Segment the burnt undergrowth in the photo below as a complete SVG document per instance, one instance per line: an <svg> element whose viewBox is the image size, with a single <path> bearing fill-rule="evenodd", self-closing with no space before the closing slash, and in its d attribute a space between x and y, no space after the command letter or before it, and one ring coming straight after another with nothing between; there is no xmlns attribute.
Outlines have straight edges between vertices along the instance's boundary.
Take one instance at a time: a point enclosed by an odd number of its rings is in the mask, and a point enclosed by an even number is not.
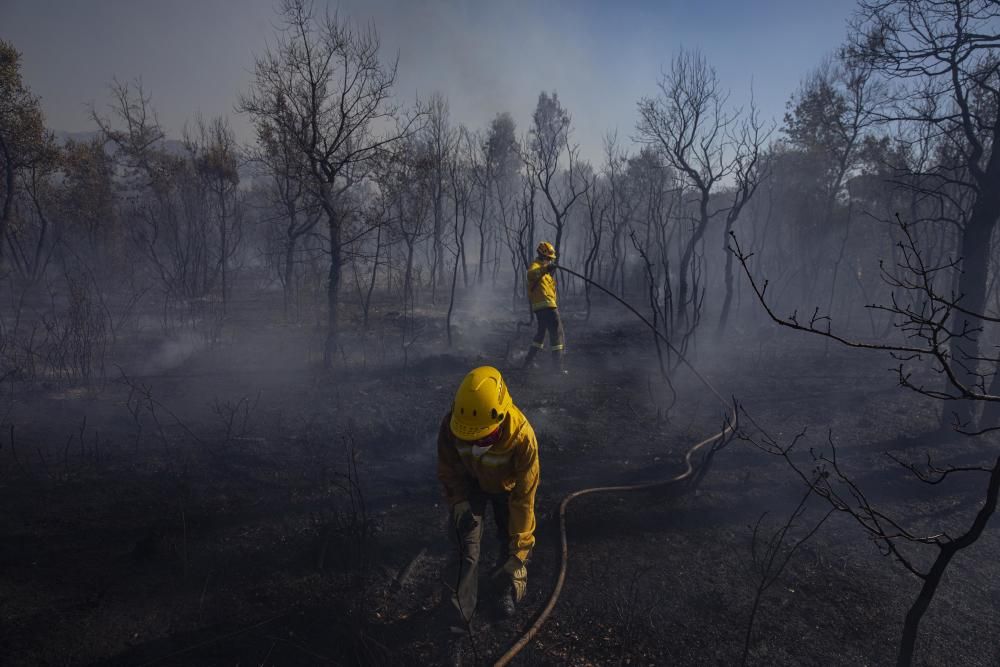
<svg viewBox="0 0 1000 667"><path fill-rule="evenodd" d="M327 375L304 362L273 374L252 372L253 349L210 347L166 373L130 374L94 393L35 387L14 397L2 434L0 498L4 506L0 552L3 624L0 648L16 664L108 662L112 664L433 664L445 660L454 639L446 586L451 547L445 534L445 511L434 475L434 436L458 377L474 364L496 363L506 370L511 392L538 432L542 458L538 537L526 601L515 620L501 622L484 613L474 632L480 655L498 656L532 620L545 601L558 566L557 506L564 493L586 486L654 481L678 473L685 448L723 426L719 406L690 378L678 377L674 401L651 370L654 353L643 331L609 317L587 323L571 321L570 375L563 379L504 365L506 335L487 336L473 346L442 354L430 334L403 359L376 364L346 340L346 365ZM720 453L697 488L585 498L569 512L570 578L554 615L519 661L525 664L731 663L738 660L752 598L745 569L753 523L764 510L779 514L796 503L799 488L776 463L735 444ZM806 431L821 443L830 428L860 481L918 521L939 522L973 510L960 488L922 487L918 504L886 450L900 457L969 460L979 445L937 437L934 416L913 397L890 391L893 379L881 369L844 359L831 361L821 349L775 341L784 351L761 372L762 349L697 350L700 366L780 435ZM759 605L750 662L851 664L888 660L912 583L835 517L799 551ZM989 625L992 575L980 560L960 559L928 617L924 649L931 656L958 652L987 664L992 649L967 629Z"/></svg>

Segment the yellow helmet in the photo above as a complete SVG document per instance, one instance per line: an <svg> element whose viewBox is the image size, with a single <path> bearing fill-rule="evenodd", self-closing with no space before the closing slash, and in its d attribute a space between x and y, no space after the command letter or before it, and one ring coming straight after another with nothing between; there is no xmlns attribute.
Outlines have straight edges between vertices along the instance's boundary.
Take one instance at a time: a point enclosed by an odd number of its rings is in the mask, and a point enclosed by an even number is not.
<svg viewBox="0 0 1000 667"><path fill-rule="evenodd" d="M512 405L512 400L499 371L495 368L488 366L482 366L472 370L465 376L456 393L450 423L451 432L458 438L465 441L474 441L486 437L501 424Z"/></svg>
<svg viewBox="0 0 1000 667"><path fill-rule="evenodd" d="M550 243L546 241L542 241L537 247L537 253L541 256L546 257L552 259L556 259L556 252L554 246Z"/></svg>

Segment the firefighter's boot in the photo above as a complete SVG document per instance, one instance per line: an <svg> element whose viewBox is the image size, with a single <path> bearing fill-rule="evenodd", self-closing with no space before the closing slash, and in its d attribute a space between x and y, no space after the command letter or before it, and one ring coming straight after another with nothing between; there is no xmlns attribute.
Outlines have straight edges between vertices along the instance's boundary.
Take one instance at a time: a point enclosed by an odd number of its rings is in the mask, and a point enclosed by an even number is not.
<svg viewBox="0 0 1000 667"><path fill-rule="evenodd" d="M516 605L513 585L507 584L504 588L499 600L499 604L498 607L500 615L505 618L512 618L516 612Z"/></svg>
<svg viewBox="0 0 1000 667"><path fill-rule="evenodd" d="M554 372L561 374L566 374L563 352L562 349L552 351L552 364Z"/></svg>
<svg viewBox="0 0 1000 667"><path fill-rule="evenodd" d="M537 354L541 348L533 344L529 349L523 364L523 368L526 369L533 367L534 358Z"/></svg>

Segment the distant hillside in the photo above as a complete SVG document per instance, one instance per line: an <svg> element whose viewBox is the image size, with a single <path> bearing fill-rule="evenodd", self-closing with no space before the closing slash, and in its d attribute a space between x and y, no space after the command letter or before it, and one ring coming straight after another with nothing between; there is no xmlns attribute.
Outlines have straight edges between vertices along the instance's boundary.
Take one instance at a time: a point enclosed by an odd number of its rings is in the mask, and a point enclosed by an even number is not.
<svg viewBox="0 0 1000 667"><path fill-rule="evenodd" d="M60 144L64 144L69 141L82 142L88 142L99 136L100 132L98 131L93 131L71 132L60 130L55 130L54 133L56 139Z"/></svg>
<svg viewBox="0 0 1000 667"><path fill-rule="evenodd" d="M56 141L61 145L65 145L68 141L81 142L88 142L100 137L100 131L83 131L73 132L61 130L53 130ZM240 181L248 186L254 179L263 177L262 169L252 163L244 163L239 166ZM186 151L182 141L174 139L164 139L162 146L169 154L177 156L184 155Z"/></svg>
<svg viewBox="0 0 1000 667"><path fill-rule="evenodd" d="M53 130L56 139L60 144L64 144L69 141L82 142L89 142L101 136L100 131L88 131L72 132L60 130ZM176 155L182 155L185 151L184 146L182 141L174 139L164 139L163 146L169 154Z"/></svg>

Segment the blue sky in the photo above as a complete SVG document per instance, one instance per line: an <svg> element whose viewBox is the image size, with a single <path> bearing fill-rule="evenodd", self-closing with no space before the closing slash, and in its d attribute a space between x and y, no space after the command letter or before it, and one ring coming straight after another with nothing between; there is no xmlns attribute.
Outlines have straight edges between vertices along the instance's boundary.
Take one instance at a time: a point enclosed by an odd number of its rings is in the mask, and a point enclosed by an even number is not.
<svg viewBox="0 0 1000 667"><path fill-rule="evenodd" d="M599 159L604 133L616 129L625 142L634 132L637 99L655 93L658 74L680 47L702 50L737 104L747 102L751 86L764 115L780 121L787 100L804 76L843 41L855 0L771 0L760 2L724 0L601 2L596 1L343 0L329 6L360 22L372 21L381 35L386 59L400 55L396 92L404 103L438 90L449 98L453 118L475 129L483 128L497 111L510 111L524 133L540 90L556 90L574 118L575 135L587 158ZM107 103L107 85L113 76L126 80L141 77L167 133L178 136L185 122L199 112L206 117L229 115L242 140L252 140L248 120L232 112L238 94L247 88L254 56L274 33L275 13L273 0L62 0L4 0L0 5L0 37L13 42L23 55L23 72L30 86L40 96L51 128L73 131L92 129L86 106L92 102L100 109Z"/></svg>

